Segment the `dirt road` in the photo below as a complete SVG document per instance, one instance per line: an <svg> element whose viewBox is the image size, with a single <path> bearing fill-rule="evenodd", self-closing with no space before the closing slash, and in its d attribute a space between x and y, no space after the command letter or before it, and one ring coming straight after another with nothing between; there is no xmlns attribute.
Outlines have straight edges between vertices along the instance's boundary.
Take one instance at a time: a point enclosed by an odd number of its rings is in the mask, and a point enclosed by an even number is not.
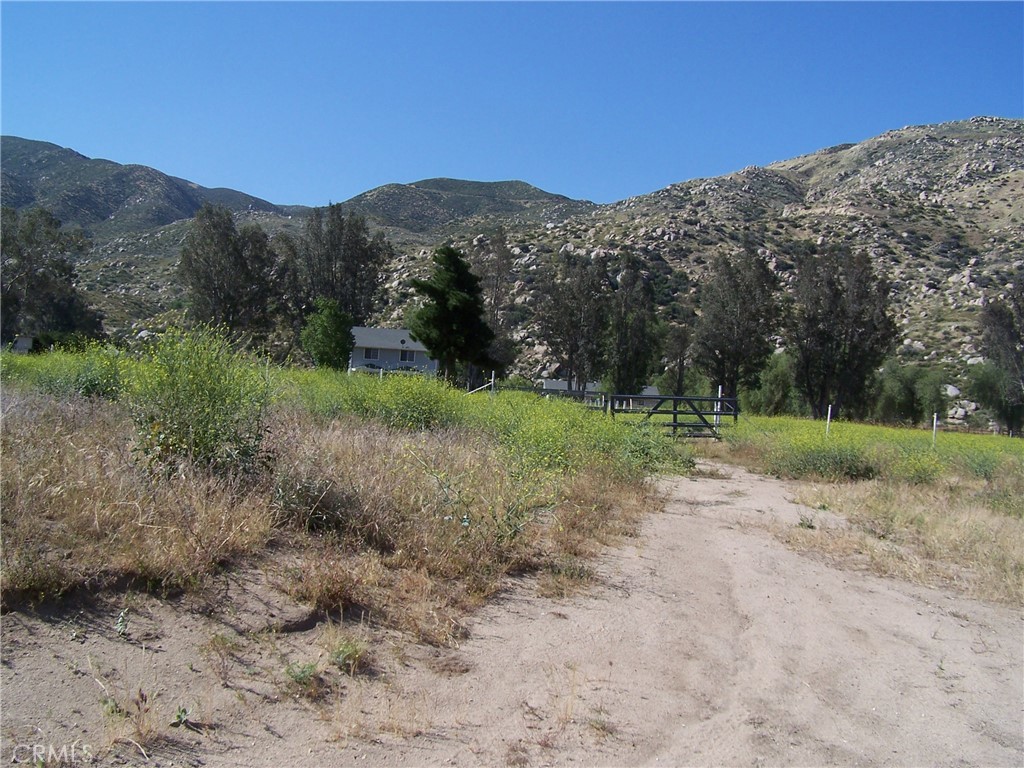
<svg viewBox="0 0 1024 768"><path fill-rule="evenodd" d="M601 556L597 586L587 595L557 602L537 597L529 583L514 585L507 595L472 618L470 636L457 650L399 649L380 679L353 681L321 705L293 700L239 679L229 687L215 685L199 668L184 672L188 637L209 636L210 629L167 613L167 606L139 607L157 627L154 658L145 662L165 703L190 693L213 728L150 748L148 765L396 765L943 766L1024 766L1024 636L1021 612L832 566L820 558L790 552L766 529L768 524L796 525L807 510L793 503L793 486L723 466L718 477L664 480L665 511L649 518L639 537ZM3 692L5 753L37 721L41 733L58 728L62 707L76 706L78 730L97 741L83 695L96 699L95 680L67 673L50 701L27 685L56 625L23 618L5 625ZM102 657L105 638L98 636L53 654L66 669ZM244 664L256 671L261 660L313 647L310 632L289 634L286 647L251 653ZM117 753L142 764L142 757L128 744Z"/></svg>

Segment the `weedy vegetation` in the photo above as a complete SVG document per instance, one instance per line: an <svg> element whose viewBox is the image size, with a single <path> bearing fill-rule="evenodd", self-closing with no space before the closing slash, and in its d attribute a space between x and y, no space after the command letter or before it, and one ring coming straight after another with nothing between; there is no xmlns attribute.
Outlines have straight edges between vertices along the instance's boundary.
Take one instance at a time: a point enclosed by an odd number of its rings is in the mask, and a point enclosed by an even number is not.
<svg viewBox="0 0 1024 768"><path fill-rule="evenodd" d="M80 351L0 357L3 386L2 598L5 609L59 598L73 590L140 588L160 594L201 589L217 571L242 566L268 567L279 585L329 616L352 617L402 630L423 641L444 645L461 635L461 616L498 590L506 574L530 571L585 572L565 565L594 551L597 543L631 533L640 514L655 503L645 479L660 468L683 466L688 458L661 434L614 421L573 404L516 392L467 395L435 380L409 376L379 377L273 367L236 350L215 330L170 331L134 354L95 345ZM335 663L354 675L370 655L338 646Z"/></svg>
<svg viewBox="0 0 1024 768"><path fill-rule="evenodd" d="M818 550L867 567L879 573L896 575L922 583L951 585L972 596L1019 605L1024 604L1024 441L1006 436L939 432L933 441L933 432L838 422L832 424L826 436L824 423L790 418L745 417L727 430L725 444L714 449L755 469L784 477L811 480L800 500L811 508L828 510L847 519L849 527L822 526L809 519L779 533L794 548Z"/></svg>

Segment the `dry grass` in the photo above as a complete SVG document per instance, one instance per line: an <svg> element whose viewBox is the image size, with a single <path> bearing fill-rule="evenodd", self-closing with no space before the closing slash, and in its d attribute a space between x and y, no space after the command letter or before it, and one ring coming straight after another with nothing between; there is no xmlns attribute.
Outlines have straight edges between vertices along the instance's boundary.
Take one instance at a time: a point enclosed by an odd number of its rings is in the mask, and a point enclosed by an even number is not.
<svg viewBox="0 0 1024 768"><path fill-rule="evenodd" d="M170 476L157 478L134 465L129 450L131 427L120 408L100 400L60 401L42 395L4 393L2 495L4 547L2 556L4 603L52 598L78 586L99 587L135 580L161 589L191 585L231 558L263 548L271 534L274 512L268 496L257 487L183 466Z"/></svg>
<svg viewBox="0 0 1024 768"><path fill-rule="evenodd" d="M281 408L273 415L266 444L273 468L261 475L221 475L182 463L168 472L149 472L132 456L132 427L120 405L100 400L61 400L25 391L5 394L3 428L3 601L9 607L55 598L71 590L136 587L159 591L198 588L209 574L232 563L274 562L275 581L293 596L330 616L356 617L410 633L420 640L440 645L454 643L464 634L462 616L502 588L507 574L538 569L562 584L548 587L548 594L566 594L586 584L591 574L584 562L599 546L635 532L639 518L656 504L646 489L596 465L567 477L544 473L525 477L492 437L464 430L409 432L354 418L325 421L298 409ZM273 544L274 558L259 557Z"/></svg>
<svg viewBox="0 0 1024 768"><path fill-rule="evenodd" d="M847 519L851 525L843 528L790 528L780 532L786 542L799 549L818 551L853 562L860 562L879 574L896 576L924 584L951 586L973 597L1017 605L1024 605L1024 520L993 510L990 499L1002 497L1002 486L1017 482L1011 473L987 481L955 477L929 486L878 480L817 486L799 500L813 508L825 508Z"/></svg>

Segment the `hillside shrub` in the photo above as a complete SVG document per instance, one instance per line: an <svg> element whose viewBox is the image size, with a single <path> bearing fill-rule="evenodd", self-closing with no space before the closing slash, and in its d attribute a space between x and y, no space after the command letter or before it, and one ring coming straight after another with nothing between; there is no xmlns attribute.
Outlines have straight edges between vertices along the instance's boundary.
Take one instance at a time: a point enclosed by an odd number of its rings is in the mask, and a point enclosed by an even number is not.
<svg viewBox="0 0 1024 768"><path fill-rule="evenodd" d="M126 400L136 427L139 451L150 465L166 465L185 460L223 472L252 469L256 466L266 426L265 421L271 395L269 373L246 354L234 350L222 335L209 327L190 331L168 330L148 349L140 363L134 367L125 390Z"/></svg>

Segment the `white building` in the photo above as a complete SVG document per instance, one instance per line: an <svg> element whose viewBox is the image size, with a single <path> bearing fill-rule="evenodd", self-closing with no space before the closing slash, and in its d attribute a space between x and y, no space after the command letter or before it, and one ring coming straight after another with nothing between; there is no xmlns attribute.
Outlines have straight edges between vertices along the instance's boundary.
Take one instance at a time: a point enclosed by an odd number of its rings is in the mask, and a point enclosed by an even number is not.
<svg viewBox="0 0 1024 768"><path fill-rule="evenodd" d="M413 371L431 374L437 374L438 362L431 358L425 347L412 339L408 330L359 327L352 327L354 345L349 365L349 370L376 371Z"/></svg>

